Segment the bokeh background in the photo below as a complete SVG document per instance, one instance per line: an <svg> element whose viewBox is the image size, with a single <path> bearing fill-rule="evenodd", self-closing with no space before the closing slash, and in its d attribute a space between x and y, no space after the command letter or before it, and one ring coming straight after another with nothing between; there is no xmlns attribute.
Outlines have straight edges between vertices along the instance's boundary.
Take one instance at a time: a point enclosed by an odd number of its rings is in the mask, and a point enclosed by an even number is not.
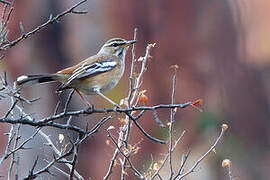
<svg viewBox="0 0 270 180"><path fill-rule="evenodd" d="M270 115L269 107L270 97L270 23L268 19L270 15L270 0L172 0L168 1L160 0L143 0L139 1L125 0L90 0L79 9L88 11L87 15L69 15L65 17L58 23L50 26L31 38L8 50L5 59L0 62L1 71L7 71L11 81L21 74L52 73L60 69L77 63L89 56L95 54L106 40L113 37L132 38L134 28L138 27L138 41L135 52L138 57L144 55L146 45L153 42L158 43L151 53L153 57L148 65L148 69L144 77L142 88L147 90L146 94L149 98L147 105L151 105L170 102L172 79L173 74L169 67L174 64L178 64L180 68L177 73L177 92L176 102L180 103L201 98L204 102L202 113L190 108L179 110L176 115L176 135L180 135L184 129L187 133L179 145L174 156L175 167L180 164L181 155L191 148L191 155L189 161L189 166L205 152L219 133L221 123L229 124L229 129L215 153L211 154L199 167L196 172L186 178L192 180L203 179L207 180L228 179L227 171L221 167L221 161L225 158L231 159L234 179L256 180L265 180L270 178L270 145L269 141ZM50 14L56 15L77 2L77 0L17 0L15 4L15 10L11 18L9 26L9 40L15 39L20 35L19 22L23 22L25 31L29 31L47 20ZM78 171L87 179L101 179L106 173L114 148L106 143L106 133L102 131L81 146L78 167ZM58 100L67 96L64 94L60 96L55 93L56 85L42 85L26 88L23 92L26 98L41 97L41 100L26 108L28 112L35 112L34 117L40 118L51 114ZM152 142L145 138L137 129L133 128L131 142L136 143L142 139L140 151L132 158L138 169L146 171L151 163L163 159L162 153L166 153L167 147ZM22 162L25 168L21 169L21 175L27 173L33 163L35 155L48 153L40 138L39 144L33 143L34 151L22 153ZM118 86L107 95L117 102L127 95L129 69L131 60L130 51L126 61L127 65L126 73ZM165 138L165 131L156 124L151 112L141 120L142 126L151 134L156 137ZM83 125L87 123L91 124L99 120L99 116L75 118L77 124ZM100 107L110 107L104 100L97 97L88 97L90 101ZM77 109L85 107L76 94L72 102L72 109ZM166 123L169 118L169 111L158 111L161 120ZM1 115L6 111L6 102L0 101ZM0 124L1 134L8 131L9 125ZM112 125L118 127L120 123L117 117L106 126ZM6 142L6 137L1 135L1 153ZM47 129L48 133L57 138L58 131ZM119 173L117 169L111 179L119 179ZM30 127L24 127L23 133L30 134ZM133 179L133 174L129 172L128 178ZM6 172L2 166L1 173ZM56 179L62 179L59 175Z"/></svg>

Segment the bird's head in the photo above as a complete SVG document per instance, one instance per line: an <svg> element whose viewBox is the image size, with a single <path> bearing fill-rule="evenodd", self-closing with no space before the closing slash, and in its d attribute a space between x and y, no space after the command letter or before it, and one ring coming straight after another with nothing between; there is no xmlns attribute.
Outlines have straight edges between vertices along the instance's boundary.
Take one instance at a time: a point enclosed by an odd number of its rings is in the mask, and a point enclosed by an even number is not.
<svg viewBox="0 0 270 180"><path fill-rule="evenodd" d="M130 45L136 43L136 40L132 40L128 41L124 39L120 38L113 38L109 40L102 46L102 47L98 53L101 54L108 54L117 56L121 58L122 59L124 59L127 51Z"/></svg>

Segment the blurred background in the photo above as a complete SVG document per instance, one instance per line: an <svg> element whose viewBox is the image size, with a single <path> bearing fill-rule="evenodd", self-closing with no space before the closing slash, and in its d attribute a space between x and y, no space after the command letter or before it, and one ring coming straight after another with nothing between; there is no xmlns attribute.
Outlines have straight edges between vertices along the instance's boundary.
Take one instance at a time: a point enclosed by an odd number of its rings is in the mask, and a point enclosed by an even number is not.
<svg viewBox="0 0 270 180"><path fill-rule="evenodd" d="M270 1L266 0L184 0L180 1L176 0L165 1L161 0L133 1L114 0L110 1L100 0L90 0L78 9L89 11L87 15L69 15L27 40L8 50L5 59L0 62L0 71L7 71L11 82L21 74L51 73L77 63L91 55L95 54L107 39L114 37L120 37L132 40L134 28L138 27L138 42L136 46L136 53L137 57L144 55L146 45L153 42L158 43L151 53L153 57L149 64L143 80L142 89L147 90L146 94L149 98L147 105L153 105L163 103L170 103L172 80L173 73L169 67L174 64L178 64L180 68L177 73L177 92L176 103L182 103L200 98L204 101L202 113L190 108L177 110L176 118L175 136L179 136L183 130L187 131L184 138L177 148L174 158L175 166L179 166L181 155L191 149L188 166L192 165L209 147L219 133L221 124L226 123L230 126L220 145L216 148L216 154L212 154L200 165L196 172L186 178L191 180L206 179L204 180L228 179L227 171L221 167L221 163L224 158L229 158L232 162L232 170L234 178L249 180L255 179L265 180L270 178L270 112L269 108L270 96L270 22L267 18L270 14ZM15 2L15 9L9 24L9 40L15 39L20 35L19 22L22 21L26 32L48 20L50 14L56 15L79 1L77 0L21 0ZM77 170L87 179L101 179L107 171L114 148L110 145L106 145L106 135L105 131L101 131L81 146ZM55 93L56 85L40 85L24 89L23 94L26 98L42 97L34 105L25 107L28 112L35 112L34 117L39 118L51 115L58 100L65 98L65 94L59 95ZM143 139L140 145L141 149L132 159L139 170L146 171L151 162L163 159L162 153L167 153L167 147L154 143L147 139L134 126L131 137L131 143L135 144ZM125 75L117 86L107 95L117 102L122 98L127 96L129 85L128 80L131 57L129 52L126 61L127 65ZM140 120L142 125L154 137L165 138L167 132L155 123L153 116L150 112ZM22 153L25 170L21 169L21 175L27 174L35 158L31 151ZM77 124L83 125L97 122L101 117L97 116L75 118ZM92 96L87 98L98 107L110 107L102 98ZM71 110L85 108L78 96L74 94ZM39 145L33 143L35 154L47 154L41 138ZM169 110L158 111L161 120L165 123L169 120ZM106 124L118 127L120 123L117 117ZM9 125L0 124L0 130L2 134L8 131ZM1 101L0 108L3 115L7 108L6 102ZM113 175L111 179L119 179L119 166ZM47 133L57 136L58 131L47 129ZM0 136L1 145L6 144L6 136ZM30 127L24 127L23 133L30 134ZM128 178L133 179L134 175L130 173ZM7 170L2 168L1 174Z"/></svg>

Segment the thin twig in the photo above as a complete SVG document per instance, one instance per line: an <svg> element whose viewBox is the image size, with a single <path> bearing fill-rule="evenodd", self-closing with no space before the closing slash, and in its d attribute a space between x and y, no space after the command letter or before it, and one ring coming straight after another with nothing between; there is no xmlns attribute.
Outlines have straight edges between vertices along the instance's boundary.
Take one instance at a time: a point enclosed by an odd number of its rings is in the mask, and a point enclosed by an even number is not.
<svg viewBox="0 0 270 180"><path fill-rule="evenodd" d="M157 176L158 176L161 170L164 166L169 157L169 153L167 153L161 164L159 168L153 175L150 179L151 180L152 180ZM184 136L184 135L186 131L184 130L176 141L172 149L172 153L174 151L177 145Z"/></svg>
<svg viewBox="0 0 270 180"><path fill-rule="evenodd" d="M191 152L191 151L190 149L187 153L182 155L182 157L181 164L179 168L178 173L175 177L174 180L175 180L180 176L181 176L184 170L184 167Z"/></svg>
<svg viewBox="0 0 270 180"><path fill-rule="evenodd" d="M68 106L70 103L73 95L75 91L73 88L72 91L69 93L68 98L65 104L63 112L66 113L67 111Z"/></svg>
<svg viewBox="0 0 270 180"><path fill-rule="evenodd" d="M78 152L79 146L81 144L77 143L78 144L74 143L73 146L74 147L73 150L73 155L71 163L71 167L73 168L70 169L69 180L73 180L74 172L75 172L75 168L78 156ZM80 139L76 140L79 141L80 141Z"/></svg>
<svg viewBox="0 0 270 180"><path fill-rule="evenodd" d="M115 150L113 155L110 161L110 164L108 170L106 174L103 178L103 180L108 180L108 179L112 173L113 171L113 167L115 166L117 155L118 157L119 151L116 147L116 150Z"/></svg>
<svg viewBox="0 0 270 180"><path fill-rule="evenodd" d="M85 133L83 139L82 137L79 143L81 143L87 138L94 135L94 134L98 132L98 131L108 120L112 119L112 116L107 116L109 117L103 117L98 123L97 122L95 126L90 129L90 130Z"/></svg>
<svg viewBox="0 0 270 180"><path fill-rule="evenodd" d="M65 158L71 154L72 154L73 150L73 149L72 147L69 151L56 158L55 158L43 168L35 172L34 173L34 169L36 162L36 160L33 166L32 171L30 171L28 175L24 178L22 179L25 180L34 179L38 177L40 175L44 173L48 173L51 174L49 169L57 162L64 158Z"/></svg>
<svg viewBox="0 0 270 180"><path fill-rule="evenodd" d="M16 118L18 119L8 118L0 118L0 123L20 124L29 125L35 127L53 127L61 129L65 129L72 130L79 133L84 133L86 132L82 129L74 125L70 125L64 124L53 122L45 122L45 123L41 121L33 121L29 120L28 115L24 116L26 117Z"/></svg>
<svg viewBox="0 0 270 180"><path fill-rule="evenodd" d="M108 136L112 141L117 148L119 152L123 155L130 165L131 169L134 171L136 176L138 176L139 179L143 179L144 177L134 166L132 162L130 160L129 155L127 156L121 149L118 145L116 141L112 135L110 134L109 130L106 130L108 134Z"/></svg>
<svg viewBox="0 0 270 180"><path fill-rule="evenodd" d="M173 178L174 174L174 172L172 162L172 152L173 144L172 146L173 140L173 131L174 119L176 111L176 109L170 109L170 115L169 132L169 160L170 176L170 180ZM174 73L172 81L172 89L171 100L171 104L174 104L175 100L176 83L176 67L174 70Z"/></svg>
<svg viewBox="0 0 270 180"><path fill-rule="evenodd" d="M15 180L18 180L19 176L19 167L20 159L20 155L18 151L17 155L16 164L15 176Z"/></svg>
<svg viewBox="0 0 270 180"><path fill-rule="evenodd" d="M44 118L39 121L40 123L44 123L65 117L72 116L84 115L88 115L96 113L106 114L107 113L113 112L129 114L129 116L133 116L130 113L130 112L134 111L145 110L152 111L158 109L170 109L181 108L185 108L192 105L192 102L186 102L188 103L180 104L162 104L151 106L132 107L130 108L114 108L98 109L94 108L94 107L82 110L74 111L70 111L65 113L63 112L56 115L51 116ZM1 121L4 118L0 118L0 123ZM132 118L136 120L138 120L134 118L134 117Z"/></svg>
<svg viewBox="0 0 270 180"><path fill-rule="evenodd" d="M65 172L56 166L54 164L52 167L56 169L56 170L60 172L60 173L68 178L69 178L69 174ZM46 160L45 160L48 164L50 162Z"/></svg>
<svg viewBox="0 0 270 180"><path fill-rule="evenodd" d="M11 125L10 128L9 132L7 133L8 137L8 141L5 149L4 155L1 157L0 162L0 166L4 160L5 160L9 150L9 148L11 145L12 141L14 137L13 133L14 131L14 125Z"/></svg>
<svg viewBox="0 0 270 180"><path fill-rule="evenodd" d="M231 169L231 163L228 168L228 170L229 180L233 180L233 177Z"/></svg>
<svg viewBox="0 0 270 180"><path fill-rule="evenodd" d="M134 123L141 132L149 139L155 142L162 144L167 144L167 142L156 138L147 133L140 125L137 121L137 120L133 118L133 117L130 113L126 112L126 114L129 118L133 120Z"/></svg>
<svg viewBox="0 0 270 180"><path fill-rule="evenodd" d="M8 156L18 151L19 150L27 149L24 147L24 145L34 138L41 128L38 128L33 134L18 146L7 154L7 155ZM7 157L5 157L7 158L9 157Z"/></svg>
<svg viewBox="0 0 270 180"><path fill-rule="evenodd" d="M225 128L225 131L222 127L220 135L218 137L214 143L209 149L209 150L202 155L194 164L189 170L179 177L179 179L183 179L186 176L193 172L194 172L195 168L199 165L202 160L203 160L214 150L218 143L220 141L226 130Z"/></svg>
<svg viewBox="0 0 270 180"><path fill-rule="evenodd" d="M46 135L43 131L39 131L39 134L46 140L48 144L56 154L60 157L62 156L62 152L58 150L48 135ZM74 176L75 174L78 178L78 179L82 180L84 179L75 169L74 171ZM72 169L72 165L68 163L65 163L65 164L70 170ZM61 159L67 161L67 158L66 160L63 156ZM50 168L53 164L50 166L49 166Z"/></svg>
<svg viewBox="0 0 270 180"><path fill-rule="evenodd" d="M60 105L60 101L58 101L55 108L53 115L56 115L59 109Z"/></svg>
<svg viewBox="0 0 270 180"><path fill-rule="evenodd" d="M129 90L128 97L127 97L129 108L131 105L131 99L130 99L134 90L134 66L136 58L135 50L136 46L136 44L137 43L133 44L132 49L132 58L130 71L129 82L130 80L129 84L130 88L129 86ZM137 34L138 30L136 27L134 30L134 35L133 39L136 40L137 40Z"/></svg>
<svg viewBox="0 0 270 180"><path fill-rule="evenodd" d="M88 13L84 11L82 11L79 13L79 11L75 11L75 7L76 8L87 1L89 0L81 0L81 1L77 3L63 12L59 14L54 17L50 16L50 17L46 22L32 30L27 33L22 34L20 37L14 40L9 43L6 44L1 47L0 46L0 51L3 50L7 50L7 49L12 47L16 45L20 42L30 37L36 33L42 30L50 24L53 24L59 21L59 19L60 19L68 14L83 14Z"/></svg>
<svg viewBox="0 0 270 180"><path fill-rule="evenodd" d="M7 118L11 112L12 112L15 107L16 103L17 105L18 100L16 99L12 104L11 106L5 115L4 118Z"/></svg>
<svg viewBox="0 0 270 180"><path fill-rule="evenodd" d="M153 115L155 120L159 126L164 128L165 127L166 127L160 119L159 120L158 114L156 110L151 111L153 112ZM142 111L140 112L145 112L143 111Z"/></svg>
<svg viewBox="0 0 270 180"><path fill-rule="evenodd" d="M102 113L115 112L124 113L129 116L128 117L132 119L135 124L144 135L152 140L153 140L160 143L166 143L166 142L158 140L159 139L154 138L144 131L144 130L138 123L136 118L138 118L139 117L134 117L129 113L133 111L144 110L153 110L163 108L184 108L191 105L193 103L189 102L188 103L180 104L174 104L162 105L162 104L154 106L144 107L121 108L117 109L113 108L103 109L97 109L93 108L84 110L72 111L64 113L64 112L44 118L43 119L34 121L25 116L26 117L21 117L16 119L12 118L0 118L0 122L14 124L18 124L18 123L39 127L49 126L58 128L63 129L67 129L75 131L81 133L85 133L85 131L78 127L74 125L64 124L53 122L55 120L60 119L64 117L76 116L85 114L88 115L95 113ZM17 108L20 106L16 106Z"/></svg>
<svg viewBox="0 0 270 180"><path fill-rule="evenodd" d="M19 165L17 161L16 163L16 154L14 153L12 153L12 157L10 163L8 174L8 180L12 179L11 178L11 176L14 165L18 165L17 166ZM20 138L19 133L19 129L20 131L21 124L17 124L19 125L16 125L15 138L14 137L13 149L17 148L18 142Z"/></svg>

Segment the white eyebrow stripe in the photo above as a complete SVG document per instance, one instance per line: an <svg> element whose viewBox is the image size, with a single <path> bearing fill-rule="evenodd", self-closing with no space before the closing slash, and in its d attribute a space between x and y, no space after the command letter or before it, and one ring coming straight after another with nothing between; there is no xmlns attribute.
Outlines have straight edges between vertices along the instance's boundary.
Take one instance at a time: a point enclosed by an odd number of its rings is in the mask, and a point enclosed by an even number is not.
<svg viewBox="0 0 270 180"><path fill-rule="evenodd" d="M112 46L114 44L122 45L126 42L124 41L113 41L109 43L105 46Z"/></svg>

